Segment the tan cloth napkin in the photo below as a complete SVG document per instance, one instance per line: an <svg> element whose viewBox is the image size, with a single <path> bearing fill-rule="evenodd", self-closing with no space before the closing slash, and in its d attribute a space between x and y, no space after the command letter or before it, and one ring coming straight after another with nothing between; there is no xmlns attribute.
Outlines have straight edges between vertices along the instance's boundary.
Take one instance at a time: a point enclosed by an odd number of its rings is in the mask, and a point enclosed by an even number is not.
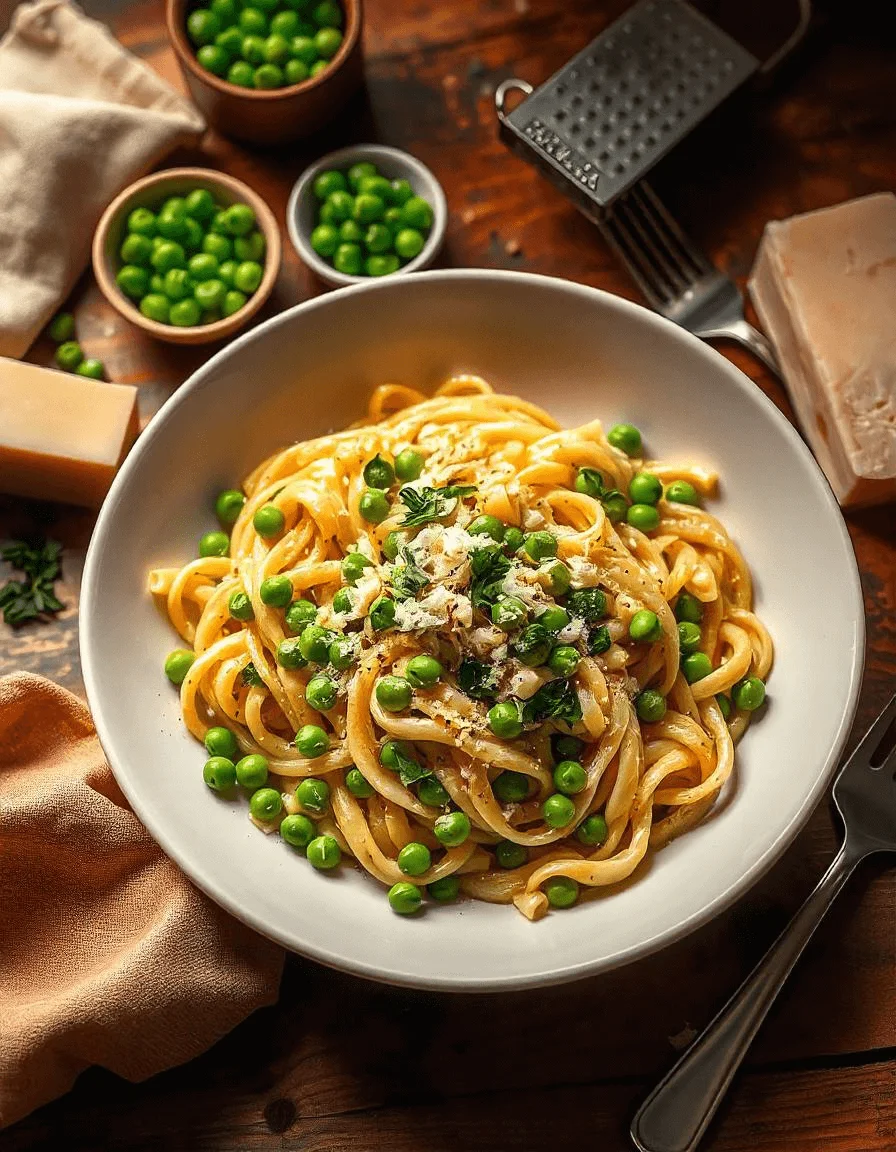
<svg viewBox="0 0 896 1152"><path fill-rule="evenodd" d="M92 236L104 208L128 183L151 169L176 146L195 140L205 127L200 113L152 70L123 48L103 25L84 16L76 5L60 0L36 0L18 7L8 34L0 43L0 356L20 357L67 295L88 261Z"/></svg>
<svg viewBox="0 0 896 1152"><path fill-rule="evenodd" d="M197 891L159 849L127 805L103 757L87 708L70 693L42 678L24 673L0 679L0 1126L7 1125L67 1090L85 1067L97 1063L134 1082L199 1054L254 1010L276 1000L284 951L237 922Z"/></svg>

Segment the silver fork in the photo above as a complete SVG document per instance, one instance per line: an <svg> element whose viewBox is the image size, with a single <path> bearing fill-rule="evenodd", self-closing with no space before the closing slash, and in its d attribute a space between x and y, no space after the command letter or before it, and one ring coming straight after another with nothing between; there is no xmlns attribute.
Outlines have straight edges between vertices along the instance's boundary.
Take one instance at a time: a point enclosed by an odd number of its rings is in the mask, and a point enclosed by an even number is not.
<svg viewBox="0 0 896 1152"><path fill-rule="evenodd" d="M830 905L859 862L875 853L896 851L896 747L892 747L892 726L896 725L896 699L894 695L842 769L834 782L833 798L844 823L844 839L839 852L812 893L741 987L650 1095L634 1117L630 1134L639 1152L694 1152L774 999Z"/></svg>
<svg viewBox="0 0 896 1152"><path fill-rule="evenodd" d="M597 222L608 242L628 268L654 310L703 339L729 338L745 346L777 376L782 375L773 348L765 336L745 320L742 294L735 283L708 261L683 232L647 183L642 181L625 195L616 200Z"/></svg>

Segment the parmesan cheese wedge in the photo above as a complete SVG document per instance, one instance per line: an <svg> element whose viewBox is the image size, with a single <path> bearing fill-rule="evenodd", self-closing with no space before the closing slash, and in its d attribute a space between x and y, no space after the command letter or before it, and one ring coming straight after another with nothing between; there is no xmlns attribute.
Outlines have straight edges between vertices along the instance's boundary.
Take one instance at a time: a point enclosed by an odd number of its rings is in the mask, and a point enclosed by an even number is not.
<svg viewBox="0 0 896 1152"><path fill-rule="evenodd" d="M883 192L767 225L748 286L759 317L775 347L801 427L840 504L845 507L884 502L896 498L896 195Z"/></svg>
<svg viewBox="0 0 896 1152"><path fill-rule="evenodd" d="M0 358L0 492L94 507L99 507L138 431L137 389Z"/></svg>

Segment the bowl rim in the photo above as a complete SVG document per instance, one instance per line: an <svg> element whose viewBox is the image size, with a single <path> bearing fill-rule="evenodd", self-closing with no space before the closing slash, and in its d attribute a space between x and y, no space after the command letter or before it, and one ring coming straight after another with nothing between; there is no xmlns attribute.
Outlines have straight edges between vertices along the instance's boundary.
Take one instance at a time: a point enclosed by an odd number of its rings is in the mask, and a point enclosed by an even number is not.
<svg viewBox="0 0 896 1152"><path fill-rule="evenodd" d="M328 68L315 77L311 77L297 84L284 86L276 89L251 89L230 83L205 69L199 64L186 35L184 18L191 0L166 0L166 24L169 38L178 58L194 77L222 93L247 99L271 102L294 97L298 94L312 91L321 86L337 72L354 52L360 38L362 23L362 0L338 0L346 13L346 25L343 40L337 53L331 59Z"/></svg>
<svg viewBox="0 0 896 1152"><path fill-rule="evenodd" d="M299 223L300 206L316 176L326 168L343 166L365 156L377 156L407 169L428 185L433 202L434 221L420 253L384 279L425 269L435 258L443 243L447 228L448 208L444 190L439 180L427 165L409 152L394 147L373 142L360 142L333 151L321 157L306 168L294 184L289 196L286 212L287 231L294 248L303 262L328 284L340 287L369 284L374 277L343 274L322 259L314 250Z"/></svg>
<svg viewBox="0 0 896 1152"><path fill-rule="evenodd" d="M282 247L279 228L272 210L257 192L239 179L214 169L187 166L160 170L141 178L124 188L106 208L94 232L91 257L94 273L101 291L109 303L126 319L158 338L173 343L208 342L226 337L248 322L259 310L270 295L279 273L282 257ZM106 239L114 223L126 210L135 195L145 189L163 185L174 180L196 180L225 188L252 207L267 242L263 277L255 292L238 312L209 324L182 327L161 323L143 315L118 287L105 252Z"/></svg>
<svg viewBox="0 0 896 1152"><path fill-rule="evenodd" d="M747 393L776 425L805 465L830 512L846 556L851 561L848 593L855 607L855 642L851 656L847 698L828 752L798 810L759 857L717 898L668 928L641 939L607 957L551 968L523 977L497 975L487 981L447 975L426 978L413 974L386 974L362 956L345 957L313 943L303 943L301 954L335 969L390 984L441 991L483 993L540 987L574 981L628 964L686 937L730 907L772 867L806 824L831 779L849 735L858 705L864 662L866 625L860 576L847 526L826 478L799 433L779 409L736 365L697 337L641 305L601 289L560 278L525 272L479 268L438 270L420 273L426 281L492 280L498 287L514 282L548 286L601 302L606 307L637 315L642 322L697 351L706 361L723 362L732 387ZM218 351L169 398L126 458L101 509L89 545L83 573L79 637L84 682L98 737L123 793L160 847L206 895L254 930L290 950L298 950L222 889L215 876L192 866L166 836L164 824L143 816L125 772L115 772L114 741L106 721L99 686L99 666L92 657L93 631L102 615L96 591L96 572L107 544L106 531L132 471L136 470L151 440L192 392L205 386L220 364L235 349L264 338L271 329L290 323L296 312L314 313L342 294L380 291L392 278L388 277L314 297L268 319Z"/></svg>

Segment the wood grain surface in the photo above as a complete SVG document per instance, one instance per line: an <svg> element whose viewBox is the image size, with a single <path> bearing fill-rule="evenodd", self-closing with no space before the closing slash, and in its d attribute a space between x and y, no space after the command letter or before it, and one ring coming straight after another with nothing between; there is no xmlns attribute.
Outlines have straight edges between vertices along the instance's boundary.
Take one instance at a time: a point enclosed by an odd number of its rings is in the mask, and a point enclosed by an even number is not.
<svg viewBox="0 0 896 1152"><path fill-rule="evenodd" d="M136 1087L97 1069L85 1074L70 1094L0 1135L0 1149L18 1152L64 1144L69 1149L298 1149L320 1151L623 1149L631 1110L695 1030L705 1024L813 885L836 849L836 828L824 803L776 867L733 908L682 942L620 971L563 988L479 997L440 996L379 986L289 958L280 1004L253 1017L203 1057ZM248 182L266 198L282 227L289 189L309 160L352 140L377 140L409 149L434 169L445 187L451 214L442 265L523 269L570 278L637 299L638 295L591 225L556 191L497 141L492 102L494 85L512 74L540 83L628 5L622 0L366 0L366 90L322 138L271 151L253 151L209 134L201 149L170 158L219 167ZM774 84L739 101L665 160L654 181L683 224L719 264L744 283L765 221L896 185L896 114L893 43L884 7L860 2L821 5L811 40ZM882 865L870 864L854 879L817 935L755 1044L704 1146L715 1151L874 1152L896 1149L896 935L893 916L896 880ZM88 512L0 497L0 539L48 533L65 543L61 617L14 631L0 623L0 674L28 668L82 692L77 646L77 604L81 569L94 518ZM216 349L160 345L129 326L105 303L88 271L70 300L87 354L103 358L112 380L140 385L144 418ZM848 515L847 522L861 570L868 625L868 655L856 731L863 730L896 682L896 515L892 506ZM86 11L108 22L122 41L175 83L179 81L163 28L161 0L85 0ZM286 243L282 273L262 318L322 291ZM790 416L785 393L745 352L724 350ZM28 359L49 364L52 349L39 340Z"/></svg>

